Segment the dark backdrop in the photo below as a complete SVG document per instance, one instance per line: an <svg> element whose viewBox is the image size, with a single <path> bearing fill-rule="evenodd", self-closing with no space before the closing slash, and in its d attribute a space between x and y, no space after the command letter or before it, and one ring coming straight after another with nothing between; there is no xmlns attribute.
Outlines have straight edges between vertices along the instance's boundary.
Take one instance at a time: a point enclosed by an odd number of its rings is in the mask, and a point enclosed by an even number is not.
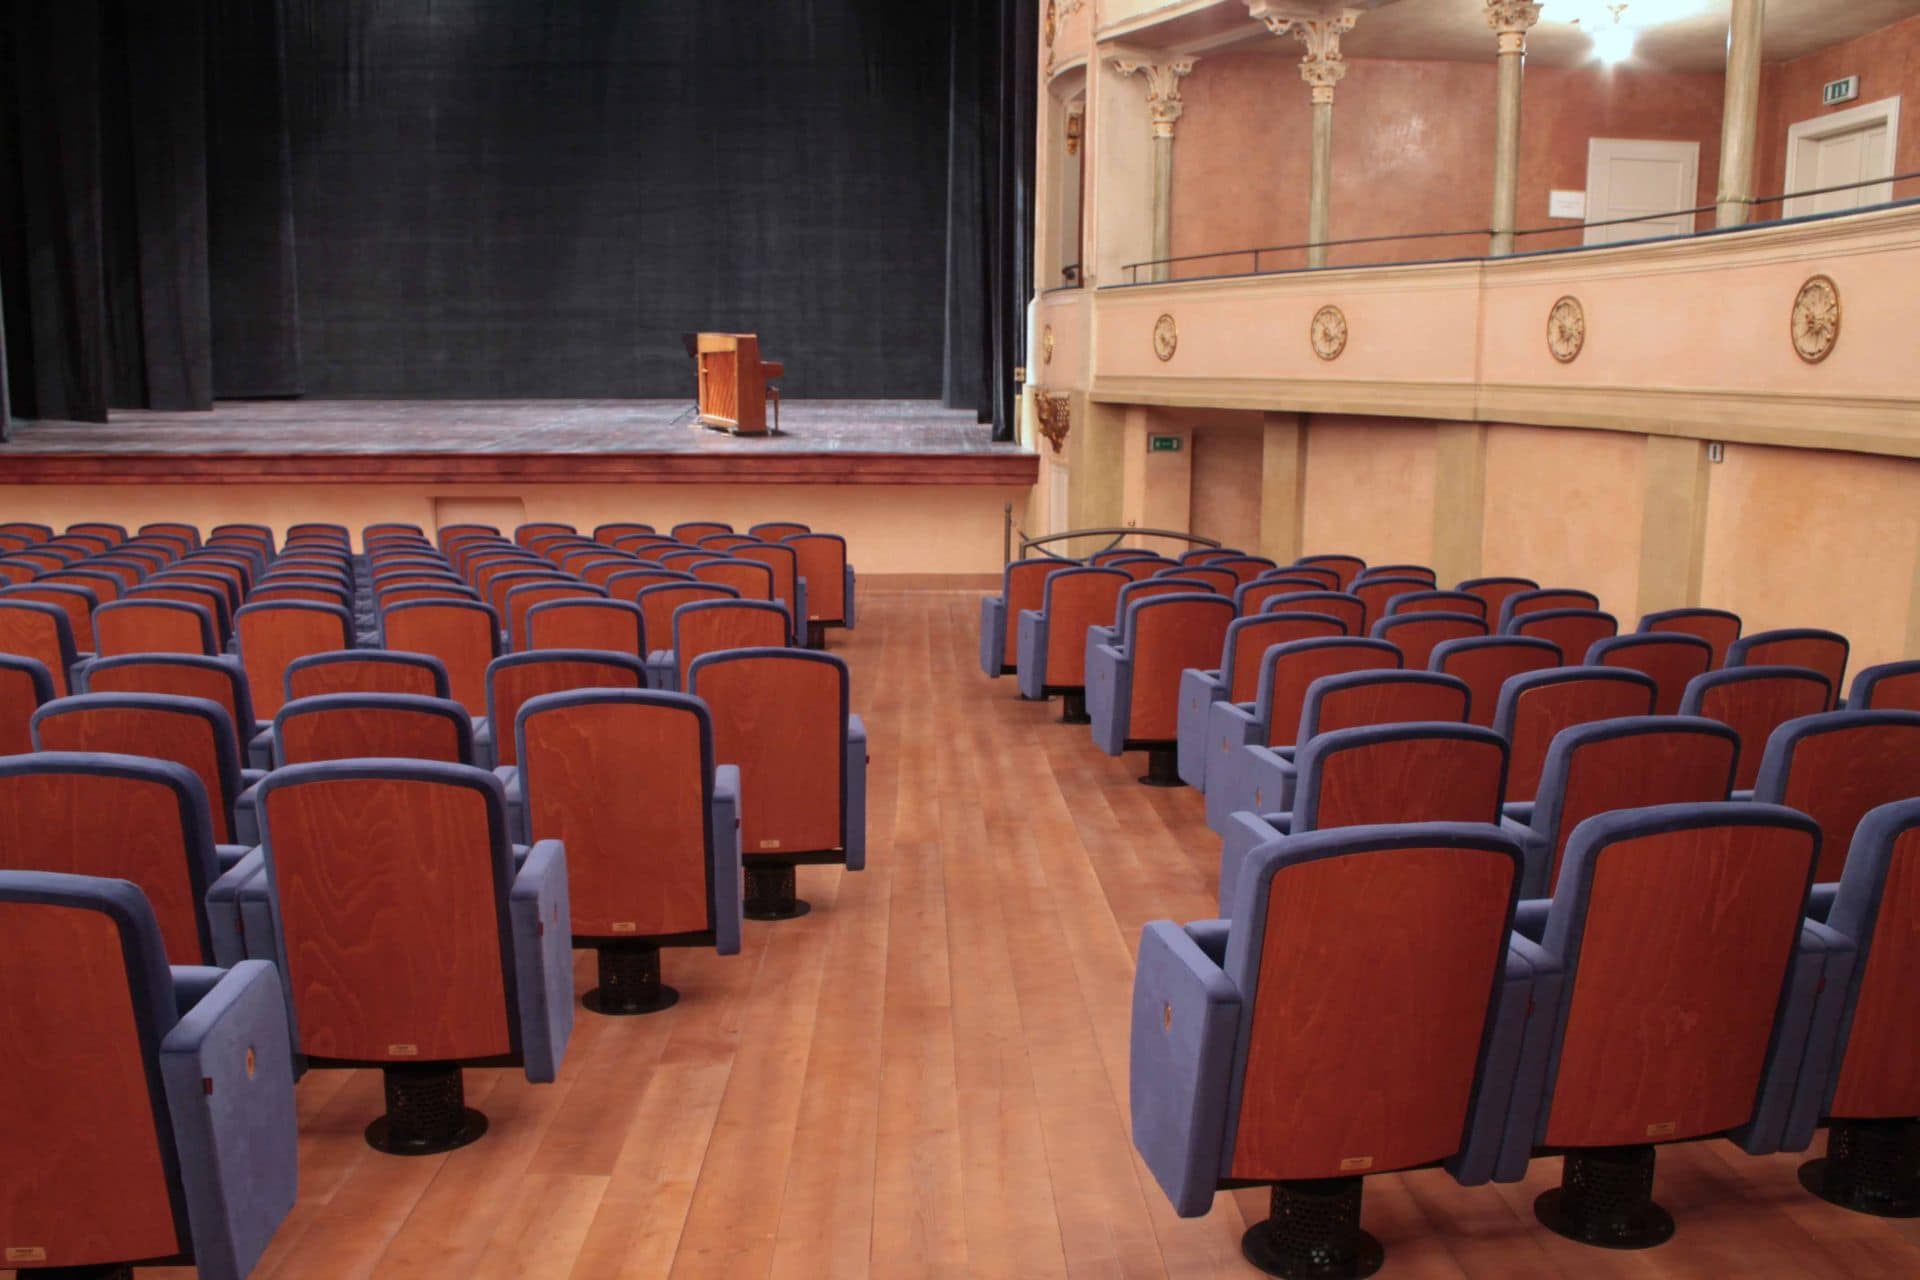
<svg viewBox="0 0 1920 1280"><path fill-rule="evenodd" d="M142 0L20 0L0 16L0 169L0 212L22 216L0 234L0 277L13 397L21 414L103 417L106 406L204 407L213 395L629 397L686 395L692 377L678 335L695 328L754 330L788 369L788 396L943 397L1010 428L1011 366L1023 348L1035 0L787 0L181 0L159 30Z"/></svg>

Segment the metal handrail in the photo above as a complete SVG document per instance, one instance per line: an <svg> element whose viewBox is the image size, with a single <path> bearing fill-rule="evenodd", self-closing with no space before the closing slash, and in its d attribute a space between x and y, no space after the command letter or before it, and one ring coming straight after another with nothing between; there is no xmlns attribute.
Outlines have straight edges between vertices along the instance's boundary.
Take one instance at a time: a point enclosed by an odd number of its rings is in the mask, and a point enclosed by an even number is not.
<svg viewBox="0 0 1920 1280"><path fill-rule="evenodd" d="M1029 551L1037 550L1046 557L1065 560L1081 558L1058 555L1047 544L1085 537L1110 537L1106 545L1089 554L1097 554L1115 548L1128 537L1159 537L1173 539L1206 548L1219 548L1224 544L1217 539L1185 531L1143 528L1132 526L1117 526L1073 530L1029 537L1020 530L1020 543L1018 559L1027 560Z"/></svg>
<svg viewBox="0 0 1920 1280"><path fill-rule="evenodd" d="M1391 242L1407 242L1474 237L1491 237L1496 233L1490 228L1478 228L1356 237L1243 248L1173 256L1121 264L1130 274L1129 283L1139 283L1139 269L1174 265L1217 258L1252 255L1254 262L1252 274L1261 274L1260 255ZM1515 238L1581 232L1589 229L1650 222L1684 216L1696 216L1717 210L1718 202L1681 209L1619 218L1518 228L1510 232ZM1751 206L1782 203L1789 200L1898 183L1920 179L1920 170L1866 180L1764 196L1739 198L1738 202ZM1859 211L1849 210L1810 216L1833 217ZM1352 264L1352 266L1407 265L1403 263Z"/></svg>

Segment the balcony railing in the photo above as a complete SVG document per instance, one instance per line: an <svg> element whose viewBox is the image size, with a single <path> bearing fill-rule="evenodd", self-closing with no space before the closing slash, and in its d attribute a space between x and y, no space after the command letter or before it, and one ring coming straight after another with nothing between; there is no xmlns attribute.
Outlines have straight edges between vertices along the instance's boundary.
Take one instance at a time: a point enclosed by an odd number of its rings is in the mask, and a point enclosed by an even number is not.
<svg viewBox="0 0 1920 1280"><path fill-rule="evenodd" d="M1448 248L1470 241L1486 242L1495 234L1490 228L1478 228L1345 238L1189 254L1122 264L1127 277L1120 287L1178 281L1292 273L1318 269L1306 265L1309 250L1326 248L1329 268L1377 267L1487 259L1485 252L1447 252ZM1683 233L1608 240L1603 244L1585 244L1587 231L1665 222L1678 218L1700 219L1716 212L1712 204L1629 217L1515 229L1516 256L1573 251L1740 232L1758 227L1836 218L1868 210L1920 203L1920 170L1863 181L1752 198L1749 206L1785 208L1786 202L1885 186L1897 197L1870 205L1789 217L1779 216L1733 228L1695 227ZM1405 247L1408 252L1385 252L1388 245ZM1905 197L1897 195L1902 183L1908 188Z"/></svg>

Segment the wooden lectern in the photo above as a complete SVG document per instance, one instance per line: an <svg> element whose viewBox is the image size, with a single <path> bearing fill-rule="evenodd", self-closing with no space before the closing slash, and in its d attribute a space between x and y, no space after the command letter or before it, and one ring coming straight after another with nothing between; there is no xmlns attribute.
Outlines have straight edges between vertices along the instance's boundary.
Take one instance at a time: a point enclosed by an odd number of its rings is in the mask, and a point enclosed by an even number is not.
<svg viewBox="0 0 1920 1280"><path fill-rule="evenodd" d="M696 345L699 423L738 435L768 435L767 404L770 399L774 407L773 435L779 432L779 392L770 383L784 374L782 363L761 361L757 334L699 333Z"/></svg>

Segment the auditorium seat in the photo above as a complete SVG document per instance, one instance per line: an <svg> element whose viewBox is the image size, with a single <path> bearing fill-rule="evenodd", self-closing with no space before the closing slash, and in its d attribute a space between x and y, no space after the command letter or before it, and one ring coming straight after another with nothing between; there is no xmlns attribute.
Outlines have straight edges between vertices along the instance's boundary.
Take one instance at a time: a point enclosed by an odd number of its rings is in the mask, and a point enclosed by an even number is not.
<svg viewBox="0 0 1920 1280"><path fill-rule="evenodd" d="M8 1261L22 1275L129 1274L134 1263L192 1265L203 1280L239 1280L249 1274L294 1204L297 1180L296 1117L285 1013L275 970L267 963L242 963L230 969L169 968L153 912L137 888L122 882L80 876L0 871L0 1040L13 1048L0 1056L0 1123L15 1157L0 1164L0 1223Z"/></svg>
<svg viewBox="0 0 1920 1280"><path fill-rule="evenodd" d="M713 534L726 534L734 532L733 525L724 522L705 520L695 520L677 523L670 528L669 533L676 540L689 546L696 545L701 537Z"/></svg>
<svg viewBox="0 0 1920 1280"><path fill-rule="evenodd" d="M1492 727L1511 745L1511 756L1507 792L1510 801L1534 801L1551 740L1562 730L1574 724L1632 716L1651 716L1657 691L1651 679L1638 672L1612 668L1573 666L1536 671L1510 677L1501 688Z"/></svg>
<svg viewBox="0 0 1920 1280"><path fill-rule="evenodd" d="M1154 576L1169 568L1179 568L1179 562L1168 558L1143 554L1128 556L1107 561L1102 567L1113 567L1134 580L1143 580Z"/></svg>
<svg viewBox="0 0 1920 1280"><path fill-rule="evenodd" d="M792 547L778 543L757 541L736 546L731 553L733 558L748 560L767 565L772 574L772 598L785 604L790 614L796 621L807 616L807 591L805 582L801 578L797 553Z"/></svg>
<svg viewBox="0 0 1920 1280"><path fill-rule="evenodd" d="M181 543L189 550L201 546L201 537L198 528L190 524L174 522L152 522L140 526L137 531L138 537L143 540L169 539ZM296 526L289 532L290 536L304 526Z"/></svg>
<svg viewBox="0 0 1920 1280"><path fill-rule="evenodd" d="M572 888L571 945L595 949L599 984L584 997L587 1008L608 1015L644 1014L670 1007L679 994L661 981L661 946L712 946L722 955L738 954L741 942L740 772L731 763L717 766L708 708L696 698L674 693L592 688L537 697L524 705L517 719L519 786L527 798L527 821L534 838L565 849Z"/></svg>
<svg viewBox="0 0 1920 1280"><path fill-rule="evenodd" d="M364 758L396 758L440 761L453 764L475 764L472 721L461 705L448 699L414 694L345 692L309 696L288 701L275 716L273 735L276 768L319 761Z"/></svg>
<svg viewBox="0 0 1920 1280"><path fill-rule="evenodd" d="M1483 619L1475 614L1465 613L1416 611L1410 613L1379 617L1372 625L1369 635L1392 643L1402 651L1407 667L1417 669L1427 669L1433 650L1440 644L1456 640L1485 637L1488 629Z"/></svg>
<svg viewBox="0 0 1920 1280"><path fill-rule="evenodd" d="M672 648L652 651L647 660L649 684L654 689L685 690L689 665L704 654L739 648L782 648L793 644L793 627L783 605L767 601L728 599L690 602L674 609L671 626Z"/></svg>
<svg viewBox="0 0 1920 1280"><path fill-rule="evenodd" d="M1176 558L1177 562L1183 566L1202 566L1215 561L1239 556L1243 553L1233 548L1221 546L1203 546L1191 548L1179 554Z"/></svg>
<svg viewBox="0 0 1920 1280"><path fill-rule="evenodd" d="M235 727L236 748L243 763L262 768L271 764L267 749L268 736L255 719L251 693L244 670L236 658L165 654L137 654L98 659L81 672L80 690L87 693L143 693L206 700L220 706Z"/></svg>
<svg viewBox="0 0 1920 1280"><path fill-rule="evenodd" d="M198 532L189 528L183 530L175 527L143 526L129 543L160 548L167 557L169 563L176 562L198 546Z"/></svg>
<svg viewBox="0 0 1920 1280"><path fill-rule="evenodd" d="M0 652L0 756L32 752L31 719L37 709L54 698L52 677L46 665L37 659Z"/></svg>
<svg viewBox="0 0 1920 1280"><path fill-rule="evenodd" d="M244 605L234 616L237 652L248 675L256 715L270 719L284 700L284 682L287 666L299 657L354 648L357 639L351 613L347 609L325 604L287 601Z"/></svg>
<svg viewBox="0 0 1920 1280"><path fill-rule="evenodd" d="M515 544L524 548L530 547L532 539L541 535L556 534L571 536L578 536L578 530L572 525L556 522L530 522L520 524L513 530L512 539Z"/></svg>
<svg viewBox="0 0 1920 1280"><path fill-rule="evenodd" d="M43 571L43 566L25 557L17 555L0 557L0 581L12 585L22 584L33 580Z"/></svg>
<svg viewBox="0 0 1920 1280"><path fill-rule="evenodd" d="M762 601L775 600L772 568L764 563L729 557L713 557L691 562L685 568L697 581L733 587L743 599Z"/></svg>
<svg viewBox="0 0 1920 1280"><path fill-rule="evenodd" d="M1805 1150L1821 1123L1829 1129L1825 1157L1801 1166L1800 1181L1809 1191L1832 1204L1876 1217L1920 1217L1920 1156L1915 1119L1920 1117L1920 1077L1913 1048L1917 1032L1913 993L1920 985L1920 868L1920 796L1869 810L1856 829L1838 886L1817 886L1809 914L1855 948L1851 966L1829 966L1829 1005L1818 1019L1797 1079L1782 1149Z"/></svg>
<svg viewBox="0 0 1920 1280"><path fill-rule="evenodd" d="M1210 779L1222 792L1209 798L1209 820L1223 837L1233 829L1233 815L1244 810L1255 814L1288 811L1294 803L1299 749L1322 733L1360 727L1414 723L1466 723L1471 693L1462 682L1430 671L1401 669L1398 663L1374 662L1353 670L1343 670L1317 678L1304 690L1290 748L1256 743L1239 747L1224 759L1218 776ZM1359 650L1344 650L1338 656L1353 661L1362 661Z"/></svg>
<svg viewBox="0 0 1920 1280"><path fill-rule="evenodd" d="M1754 1155L1776 1151L1793 1082L1791 1068L1768 1062L1770 1044L1803 1044L1813 1017L1830 934L1801 920L1821 836L1806 816L1772 805L1718 803L1665 805L1594 816L1573 832L1554 899L1521 905L1515 928L1545 951L1549 978L1537 983L1496 1179L1516 1182L1535 1153L1565 1153L1561 1184L1535 1200L1535 1217L1550 1230L1578 1242L1615 1248L1647 1248L1672 1236L1674 1221L1653 1199L1656 1144L1723 1136Z"/></svg>
<svg viewBox="0 0 1920 1280"><path fill-rule="evenodd" d="M663 550L655 558L658 564L663 567L691 573L693 565L712 558L712 553L704 549L683 546L670 550Z"/></svg>
<svg viewBox="0 0 1920 1280"><path fill-rule="evenodd" d="M1920 711L1920 660L1906 660L1880 664L1866 668L1856 674L1846 704L1848 708L1858 710L1897 710Z"/></svg>
<svg viewBox="0 0 1920 1280"><path fill-rule="evenodd" d="M1346 590L1350 585L1367 567L1366 562L1357 556L1341 554L1316 554L1300 556L1295 562L1296 567L1311 570L1319 570L1334 574L1333 589Z"/></svg>
<svg viewBox="0 0 1920 1280"><path fill-rule="evenodd" d="M37 751L132 755L172 761L192 770L205 790L217 844L253 844L258 838L250 813L235 810L242 791L258 776L244 773L239 732L225 708L212 700L151 693L92 692L53 700L39 709L31 723Z"/></svg>
<svg viewBox="0 0 1920 1280"><path fill-rule="evenodd" d="M102 570L88 568L85 559L74 563L59 571L40 575L34 582L50 586L68 586L84 589L93 595L96 608L118 599L122 592L122 582L118 576Z"/></svg>
<svg viewBox="0 0 1920 1280"><path fill-rule="evenodd" d="M1749 666L1788 665L1810 668L1826 678L1832 691L1830 707L1838 706L1841 693L1845 689L1844 676L1849 654L1849 643L1845 636L1827 630L1808 628L1788 628L1755 633L1741 637L1730 645L1725 664L1729 668Z"/></svg>
<svg viewBox="0 0 1920 1280"><path fill-rule="evenodd" d="M1563 659L1558 647L1546 640L1507 636L1478 636L1444 641L1434 647L1429 656L1428 669L1463 680L1471 691L1468 722L1489 727L1493 726L1500 693L1506 681L1513 676L1558 667Z"/></svg>
<svg viewBox="0 0 1920 1280"><path fill-rule="evenodd" d="M1369 577L1363 574L1356 578L1345 590L1361 600L1365 608L1365 626L1370 628L1374 622L1385 616L1389 601L1400 595L1431 590L1431 584L1418 577L1395 575Z"/></svg>
<svg viewBox="0 0 1920 1280"><path fill-rule="evenodd" d="M733 548L743 545L749 545L759 540L751 535L735 533L714 533L705 535L695 540L699 547L724 555L729 554Z"/></svg>
<svg viewBox="0 0 1920 1280"><path fill-rule="evenodd" d="M795 648L742 648L702 655L689 667L688 688L708 709L712 723L715 758L738 767L741 795L754 797L741 811L740 850L745 872L744 915L751 920L781 920L805 914L810 906L797 897L797 866L838 863L853 871L865 869L868 738L862 719L850 711L850 672L842 658Z"/></svg>
<svg viewBox="0 0 1920 1280"><path fill-rule="evenodd" d="M665 569L651 562L641 562L633 567L617 571L605 577L604 584L610 598L637 603L640 592L650 587L676 583L693 584L695 580L688 573Z"/></svg>
<svg viewBox="0 0 1920 1280"><path fill-rule="evenodd" d="M855 594L856 578L854 568L848 561L845 539L836 534L810 533L786 535L781 542L795 549L800 577L807 582L807 646L816 649L825 646L824 632L828 628L854 628L856 618Z"/></svg>
<svg viewBox="0 0 1920 1280"><path fill-rule="evenodd" d="M625 600L602 598L557 599L536 605L526 613L524 650L578 649L606 650L641 658L647 653L641 608Z"/></svg>
<svg viewBox="0 0 1920 1280"><path fill-rule="evenodd" d="M1693 679L1710 671L1714 665L1713 651L1709 642L1689 634L1653 632L1644 632L1605 638L1593 643L1585 653L1584 665L1614 667L1640 671L1654 681L1656 686L1655 715L1677 714L1687 686Z"/></svg>
<svg viewBox="0 0 1920 1280"><path fill-rule="evenodd" d="M1332 615L1291 612L1236 617L1227 627L1219 666L1211 669L1189 668L1181 676L1176 759L1178 774L1189 785L1204 792L1206 768L1209 756L1207 733L1212 704L1224 700L1236 703L1252 702L1257 695L1265 653L1274 646L1300 640L1345 636L1345 625Z"/></svg>
<svg viewBox="0 0 1920 1280"><path fill-rule="evenodd" d="M653 535L656 531L653 525L636 522L608 522L595 527L592 533L593 540L611 545L620 537L632 534Z"/></svg>
<svg viewBox="0 0 1920 1280"><path fill-rule="evenodd" d="M1270 1216L1247 1230L1241 1248L1253 1265L1275 1276L1369 1275L1382 1263L1382 1245L1360 1227L1363 1176L1438 1165L1467 1186L1489 1181L1532 993L1552 980L1535 945L1510 933L1519 878L1519 850L1492 827L1449 822L1327 830L1262 844L1226 900L1230 918L1179 926L1165 919L1147 924L1139 942L1133 988L1128 1078L1133 1144L1179 1216L1207 1214L1219 1189L1269 1184Z"/></svg>
<svg viewBox="0 0 1920 1280"><path fill-rule="evenodd" d="M167 652L214 656L221 651L212 615L204 606L169 600L133 597L103 605L94 614L96 647L100 656L153 652Z"/></svg>
<svg viewBox="0 0 1920 1280"><path fill-rule="evenodd" d="M245 846L217 846L206 792L198 776L184 764L146 756L51 750L0 758L0 870L60 873L131 881L151 904L171 964L231 966L244 958L238 911L215 901L229 888L220 878L247 854Z"/></svg>
<svg viewBox="0 0 1920 1280"><path fill-rule="evenodd" d="M487 719L475 728L476 751L483 762L501 771L517 763L513 727L522 705L543 694L590 688L647 689L647 671L640 658L602 651L547 650L502 656L491 663L486 672ZM517 801L517 791L508 797Z"/></svg>
<svg viewBox="0 0 1920 1280"><path fill-rule="evenodd" d="M503 784L483 770L428 761L350 760L290 766L270 774L260 787L265 874L248 881L244 899L249 954L275 960L285 988L296 1060L308 1068L374 1067L383 1071L387 1111L365 1130L368 1144L390 1154L427 1154L462 1147L485 1133L486 1117L464 1106L463 1065L520 1066L530 1082L555 1080L573 1022L567 859L558 841L543 841L521 856L509 839Z"/></svg>
<svg viewBox="0 0 1920 1280"><path fill-rule="evenodd" d="M1186 591L1128 602L1116 643L1089 644L1086 659L1086 700L1095 746L1115 757L1127 750L1149 751L1149 772L1140 780L1155 786L1179 786L1176 762L1180 681L1186 667L1205 667L1218 659L1235 612L1230 597Z"/></svg>
<svg viewBox="0 0 1920 1280"><path fill-rule="evenodd" d="M350 545L350 534L345 525L328 522L306 522L289 526L286 536L286 542L305 541L335 545L344 550Z"/></svg>
<svg viewBox="0 0 1920 1280"><path fill-rule="evenodd" d="M1180 566L1176 569L1163 570L1155 577L1177 577L1181 580L1200 584L1207 590L1231 599L1239 584L1239 580L1231 571L1214 567L1210 564L1197 563Z"/></svg>
<svg viewBox="0 0 1920 1280"><path fill-rule="evenodd" d="M403 602L384 606L378 615L380 639L384 649L425 654L438 660L447 672L451 696L476 717L486 715L488 666L501 652L497 615L482 602L450 599Z"/></svg>
<svg viewBox="0 0 1920 1280"><path fill-rule="evenodd" d="M1290 804L1274 811L1238 810L1229 817L1223 832L1218 892L1222 913L1231 909L1234 888L1251 853L1274 838L1333 828L1432 822L1470 822L1496 826L1500 820L1508 753L1505 741L1492 731L1463 723L1414 721L1370 724L1303 734L1295 751L1296 772ZM1369 673L1322 678L1320 685L1361 679ZM1441 679L1428 673L1403 672L1390 674Z"/></svg>
<svg viewBox="0 0 1920 1280"><path fill-rule="evenodd" d="M502 643L510 646L512 635L509 597L515 589L530 586L555 586L570 589L587 589L584 583L568 577L543 561L537 565L488 574L481 598L493 609L502 626Z"/></svg>
<svg viewBox="0 0 1920 1280"><path fill-rule="evenodd" d="M508 648L517 650L527 645L526 619L530 610L540 605L556 601L607 599L604 589L587 584L577 579L558 578L543 581L523 582L505 591L505 608L501 615L507 630Z"/></svg>
<svg viewBox="0 0 1920 1280"><path fill-rule="evenodd" d="M1768 739L1752 795L1757 803L1784 805L1812 817L1823 832L1816 880L1825 884L1840 879L1850 843L1864 814L1879 805L1920 796L1920 713L1900 711L1838 711L1805 716L1781 724Z"/></svg>
<svg viewBox="0 0 1920 1280"><path fill-rule="evenodd" d="M1678 713L1688 716L1702 716L1727 725L1740 737L1742 746L1736 770L1735 789L1743 792L1753 788L1767 742L1774 730L1787 721L1825 711L1832 697L1825 677L1807 668L1783 666L1756 666L1710 671L1688 682Z"/></svg>
<svg viewBox="0 0 1920 1280"><path fill-rule="evenodd" d="M1536 800L1506 803L1503 827L1521 843L1527 858L1524 898L1553 897L1569 837L1581 822L1598 814L1663 804L1727 801L1731 796L1740 741L1733 729L1710 719L1662 714L1606 720L1570 726L1556 735L1549 747Z"/></svg>
<svg viewBox="0 0 1920 1280"><path fill-rule="evenodd" d="M353 604L353 593L339 584L320 579L297 578L289 579L266 580L247 594L248 604L291 602L313 603L351 611Z"/></svg>
<svg viewBox="0 0 1920 1280"><path fill-rule="evenodd" d="M289 664L285 678L285 696L289 701L332 694L361 693L393 693L446 699L449 695L449 679L444 665L430 655L377 649L359 649L308 655Z"/></svg>
<svg viewBox="0 0 1920 1280"><path fill-rule="evenodd" d="M1056 695L1063 697L1061 722L1072 724L1090 723L1085 709L1086 657L1094 633L1113 634L1107 622L1121 616L1123 595L1137 591L1141 598L1178 592L1178 586L1136 584L1117 567L1076 567L1069 561L1047 578L1037 608L1023 609L1018 616L1017 682L1022 697L1038 701Z"/></svg>
<svg viewBox="0 0 1920 1280"><path fill-rule="evenodd" d="M1324 585L1319 577L1282 572L1269 572L1239 586L1233 593L1237 610L1242 616L1261 612L1270 599L1287 594L1320 591Z"/></svg>
<svg viewBox="0 0 1920 1280"><path fill-rule="evenodd" d="M1090 567L1105 567L1126 560L1140 558L1157 558L1152 553L1136 547L1110 547L1086 557L1085 563Z"/></svg>
<svg viewBox="0 0 1920 1280"><path fill-rule="evenodd" d="M1055 572L1078 567L1076 561L1047 558L1007 562L1004 568L1002 588L997 595L983 596L980 603L980 666L988 677L1017 673L1020 620L1025 611L1042 609L1046 582Z"/></svg>
<svg viewBox="0 0 1920 1280"><path fill-rule="evenodd" d="M55 696L65 696L70 688L71 673L78 659L73 642L71 624L65 611L53 605L21 598L9 598L0 590L0 653L32 659L41 663L50 676Z"/></svg>
<svg viewBox="0 0 1920 1280"><path fill-rule="evenodd" d="M1487 602L1481 596L1462 591L1425 590L1408 592L1394 596L1388 602L1384 616L1395 617L1407 614L1429 612L1464 613L1479 619L1485 624L1488 618Z"/></svg>
<svg viewBox="0 0 1920 1280"><path fill-rule="evenodd" d="M689 579L655 584L642 588L631 598L641 610L643 617L643 632L649 644L670 643L674 634L674 616L680 608L688 604L738 600L738 594L730 587L695 582Z"/></svg>
<svg viewBox="0 0 1920 1280"><path fill-rule="evenodd" d="M1383 564L1369 566L1356 576L1352 583L1353 587L1384 578L1413 578L1423 582L1429 590L1437 586L1437 575L1431 567L1414 564Z"/></svg>
<svg viewBox="0 0 1920 1280"><path fill-rule="evenodd" d="M96 643L91 618L97 601L95 594L87 588L46 584L36 581L25 584L0 588L0 603L29 602L49 605L58 609L65 615L77 658L83 659L96 651Z"/></svg>
<svg viewBox="0 0 1920 1280"><path fill-rule="evenodd" d="M170 600L197 605L207 610L212 616L217 637L222 647L231 635L232 605L224 586L205 581L193 581L186 578L169 578L162 572L151 576L127 592L128 601L149 599Z"/></svg>
<svg viewBox="0 0 1920 1280"><path fill-rule="evenodd" d="M1598 611L1598 598L1591 592L1569 588L1537 588L1515 592L1506 596L1499 606L1496 633L1515 634L1512 625L1514 619L1530 614L1551 610L1573 609ZM1584 653L1584 647L1576 652Z"/></svg>
<svg viewBox="0 0 1920 1280"><path fill-rule="evenodd" d="M1262 612L1307 612L1334 616L1342 622L1350 635L1363 636L1367 633L1367 609L1364 602L1350 593L1327 591L1292 591L1284 594L1268 597L1262 607Z"/></svg>
<svg viewBox="0 0 1920 1280"><path fill-rule="evenodd" d="M1708 643L1713 655L1712 668L1717 669L1725 664L1729 648L1740 637L1743 625L1740 616L1728 611L1710 608L1690 607L1653 612L1643 616L1637 629L1639 633L1677 633L1695 637Z"/></svg>
<svg viewBox="0 0 1920 1280"><path fill-rule="evenodd" d="M1576 655L1585 655L1599 642L1617 636L1618 624L1613 615L1598 610L1569 608L1533 611L1513 618L1507 625L1506 634L1543 639L1555 644L1571 660Z"/></svg>

